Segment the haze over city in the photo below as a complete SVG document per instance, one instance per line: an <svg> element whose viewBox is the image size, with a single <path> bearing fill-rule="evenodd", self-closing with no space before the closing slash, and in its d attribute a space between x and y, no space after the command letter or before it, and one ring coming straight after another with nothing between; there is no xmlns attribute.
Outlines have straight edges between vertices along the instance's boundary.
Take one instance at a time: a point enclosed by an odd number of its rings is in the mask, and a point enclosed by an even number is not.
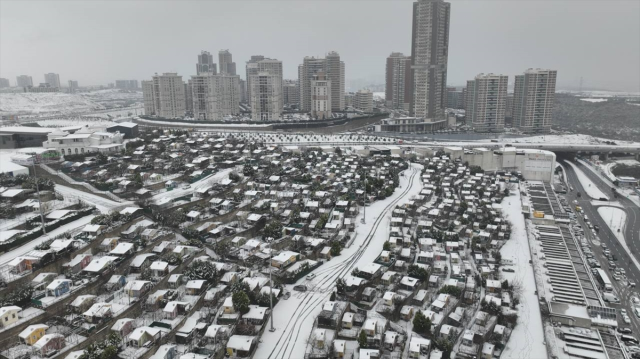
<svg viewBox="0 0 640 359"><path fill-rule="evenodd" d="M260 54L283 61L284 79L297 79L297 67L305 56L323 56L330 51L338 51L346 65L346 82L361 80L363 84L384 84L384 60L393 51L411 53L411 1L186 1L182 2L128 1L4 1L0 1L0 77L15 79L16 75L27 74L39 78L46 72L60 73L63 80L74 79L85 85L107 84L117 78L147 79L154 73L177 72L184 76L194 75L194 58L202 49L215 53L221 49L230 49L240 69L251 55ZM578 88L582 76L584 88L640 92L640 23L640 1L457 1L453 0L452 6L448 70L448 85L461 85L481 72L503 73L512 76L529 67L552 68L558 70L558 88Z"/></svg>

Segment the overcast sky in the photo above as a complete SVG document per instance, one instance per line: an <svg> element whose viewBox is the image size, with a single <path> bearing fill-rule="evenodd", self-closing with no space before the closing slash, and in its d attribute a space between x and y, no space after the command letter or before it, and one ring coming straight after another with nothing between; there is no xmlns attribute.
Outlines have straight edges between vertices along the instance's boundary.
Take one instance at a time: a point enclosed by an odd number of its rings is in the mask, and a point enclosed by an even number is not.
<svg viewBox="0 0 640 359"><path fill-rule="evenodd" d="M347 84L363 79L365 83L384 83L385 59L393 50L410 54L412 0L252 1L244 0L222 1L16 1L0 0L0 77L9 78L13 85L17 74L33 75L34 83L44 82L43 73L58 72L64 85L70 78L84 85L106 84L117 79L150 79L154 72L178 72L185 79L194 74L197 55L202 49L212 52L217 63L217 50L230 49L242 79L245 63L252 54L260 54L283 61L285 78L297 79L297 67L306 55L322 56L330 50L338 51L346 64ZM640 92L640 1L518 0L488 1L478 0L452 1L448 77L450 85L461 85L479 73L500 73L512 76L532 67L558 69L558 87L578 87L580 77L584 76L584 87Z"/></svg>

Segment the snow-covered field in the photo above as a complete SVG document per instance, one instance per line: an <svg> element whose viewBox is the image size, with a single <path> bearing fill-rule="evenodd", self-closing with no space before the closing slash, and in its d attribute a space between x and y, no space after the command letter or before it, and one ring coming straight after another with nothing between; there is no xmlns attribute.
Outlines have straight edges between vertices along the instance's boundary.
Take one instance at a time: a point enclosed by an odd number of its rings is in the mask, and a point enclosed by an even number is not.
<svg viewBox="0 0 640 359"><path fill-rule="evenodd" d="M536 289L533 270L529 263L531 257L524 217L521 213L521 197L519 191L513 191L512 195L504 198L501 204L504 218L511 223L512 236L500 250L503 260L511 260L514 264L514 273L502 272L502 277L511 283L521 287L520 302L517 308L518 314L518 322L511 335L502 353L502 358L547 358L547 351L544 343L543 326L540 310L538 303L538 298L535 293Z"/></svg>
<svg viewBox="0 0 640 359"><path fill-rule="evenodd" d="M626 212L622 209L616 207L608 206L603 206L596 208L599 214L607 225L612 231L616 237L621 243L625 241L624 234L624 229L626 222L627 217Z"/></svg>
<svg viewBox="0 0 640 359"><path fill-rule="evenodd" d="M581 98L580 100L582 101L594 103L605 102L609 100L602 98Z"/></svg>
<svg viewBox="0 0 640 359"><path fill-rule="evenodd" d="M597 200L603 198L608 200L609 196L604 193L590 180L584 172L571 162L567 161L568 164L572 167L576 174L579 180L587 195L593 199Z"/></svg>
<svg viewBox="0 0 640 359"><path fill-rule="evenodd" d="M217 135L226 137L231 136L249 141L257 141L269 144L288 144L295 145L300 144L305 145L322 145L343 144L347 143L352 144L360 143L364 144L376 142L381 144L386 143L387 145L395 143L395 139L371 135L343 134L331 135L333 134L307 134L285 133L266 133L244 132L213 132Z"/></svg>
<svg viewBox="0 0 640 359"><path fill-rule="evenodd" d="M9 252L0 255L0 266L3 266L18 256L22 256L34 249L39 244L71 230L84 226L90 223L95 216L93 215L89 215L62 226L50 232L46 235L41 236L27 243L20 247L14 249Z"/></svg>
<svg viewBox="0 0 640 359"><path fill-rule="evenodd" d="M547 142L552 143L581 145L582 144L596 145L605 143L603 141L612 141L609 139L600 138L588 135L578 134L567 134L563 135L543 135L518 138L502 138L498 139L499 142L516 143L543 143ZM620 141L616 140L615 142L619 144L632 144L635 142L625 141Z"/></svg>
<svg viewBox="0 0 640 359"><path fill-rule="evenodd" d="M591 97L599 98L606 97L640 97L640 92L631 92L609 91L583 91L561 90L557 90L558 93L565 93L585 95Z"/></svg>
<svg viewBox="0 0 640 359"><path fill-rule="evenodd" d="M169 126L167 125L178 126L203 127L240 127L250 129L262 129L267 128L271 125L265 124L263 125L261 124L211 124L193 123L175 122L158 121L143 119L136 119L140 122L158 125Z"/></svg>
<svg viewBox="0 0 640 359"><path fill-rule="evenodd" d="M67 118L53 119L49 119L37 121L37 124L43 127L53 128L75 126L81 126L87 125L90 127L106 127L111 126L116 124L115 122L107 120L81 117L65 117Z"/></svg>
<svg viewBox="0 0 640 359"><path fill-rule="evenodd" d="M399 178L401 187L397 189L392 196L384 200L374 203L367 208L366 225L360 225L362 211L355 220L358 225L354 242L349 248L345 248L340 255L335 257L314 271L316 277L310 281L303 278L296 283L305 285L310 289L306 294L292 291L293 284L286 287L293 294L288 300L281 300L275 308L273 316L276 332L265 331L254 357L258 359L295 358L304 358L307 341L313 327L315 319L322 309L322 304L328 300L334 288L336 279L350 274L353 269L373 262L379 255L385 242L389 236L389 225L392 203L402 204L417 194L422 190L422 185L419 179L420 166L414 165ZM364 245L369 239L370 243ZM415 177L411 176L416 173Z"/></svg>
<svg viewBox="0 0 640 359"><path fill-rule="evenodd" d="M70 94L61 92L57 93L0 93L0 114L20 114L34 116L44 116L88 114L94 112L99 112L111 109L116 112L119 107L135 105L136 103L139 109L143 100L141 92L135 92L123 91L116 89L108 89L84 93ZM137 113L142 114L141 109ZM130 111L126 109L123 111Z"/></svg>

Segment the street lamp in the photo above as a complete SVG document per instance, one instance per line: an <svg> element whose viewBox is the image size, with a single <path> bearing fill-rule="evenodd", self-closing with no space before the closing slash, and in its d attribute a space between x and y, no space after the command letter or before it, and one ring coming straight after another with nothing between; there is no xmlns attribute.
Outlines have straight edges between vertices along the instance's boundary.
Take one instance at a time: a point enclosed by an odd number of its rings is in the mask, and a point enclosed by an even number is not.
<svg viewBox="0 0 640 359"><path fill-rule="evenodd" d="M39 209L42 225L42 230L44 235L46 235L45 223L44 218L42 206L41 196L40 195L38 181L36 169L36 153L34 152L29 154L32 155L32 162L37 193L39 205Z"/></svg>

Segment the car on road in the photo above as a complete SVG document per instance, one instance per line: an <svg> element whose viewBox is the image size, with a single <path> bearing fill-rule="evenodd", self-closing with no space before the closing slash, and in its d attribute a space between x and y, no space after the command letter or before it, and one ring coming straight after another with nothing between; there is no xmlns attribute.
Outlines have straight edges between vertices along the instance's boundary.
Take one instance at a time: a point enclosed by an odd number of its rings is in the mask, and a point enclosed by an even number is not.
<svg viewBox="0 0 640 359"><path fill-rule="evenodd" d="M634 337L630 335L622 335L620 339L624 342L627 343L640 344L640 343L637 338Z"/></svg>
<svg viewBox="0 0 640 359"><path fill-rule="evenodd" d="M635 304L640 304L640 300L639 298L634 296L633 298L632 296L632 302Z"/></svg>
<svg viewBox="0 0 640 359"><path fill-rule="evenodd" d="M619 333L626 334L631 334L632 332L632 330L630 328L626 328L618 327L617 330Z"/></svg>
<svg viewBox="0 0 640 359"><path fill-rule="evenodd" d="M614 280L619 281L620 281L620 276L616 274L614 274L613 277Z"/></svg>
<svg viewBox="0 0 640 359"><path fill-rule="evenodd" d="M287 291L283 296L283 299L286 300L290 298L291 293Z"/></svg>
<svg viewBox="0 0 640 359"><path fill-rule="evenodd" d="M629 316L625 315L623 316L623 320L626 324L630 324L631 322Z"/></svg>
<svg viewBox="0 0 640 359"><path fill-rule="evenodd" d="M625 269L621 268L619 268L621 274L624 274L622 275L626 274L626 273Z"/></svg>
<svg viewBox="0 0 640 359"><path fill-rule="evenodd" d="M636 283L634 282L630 282L632 281L628 282L628 285L631 287L636 287Z"/></svg>
<svg viewBox="0 0 640 359"><path fill-rule="evenodd" d="M303 292L307 291L307 287L304 285L297 285L293 287L293 290Z"/></svg>
<svg viewBox="0 0 640 359"><path fill-rule="evenodd" d="M315 274L313 273L311 273L307 275L306 278L307 280L311 280L315 278Z"/></svg>
<svg viewBox="0 0 640 359"><path fill-rule="evenodd" d="M627 313L626 309L622 308L623 309L620 309L621 314L623 315L627 315Z"/></svg>
<svg viewBox="0 0 640 359"><path fill-rule="evenodd" d="M190 189L191 187L191 185L190 184L186 184L182 186L182 189Z"/></svg>
<svg viewBox="0 0 640 359"><path fill-rule="evenodd" d="M612 261L608 261L610 262L608 263L610 268L614 269L618 266Z"/></svg>
<svg viewBox="0 0 640 359"><path fill-rule="evenodd" d="M594 225L593 228L597 231L595 232L599 232L600 228L598 225Z"/></svg>

